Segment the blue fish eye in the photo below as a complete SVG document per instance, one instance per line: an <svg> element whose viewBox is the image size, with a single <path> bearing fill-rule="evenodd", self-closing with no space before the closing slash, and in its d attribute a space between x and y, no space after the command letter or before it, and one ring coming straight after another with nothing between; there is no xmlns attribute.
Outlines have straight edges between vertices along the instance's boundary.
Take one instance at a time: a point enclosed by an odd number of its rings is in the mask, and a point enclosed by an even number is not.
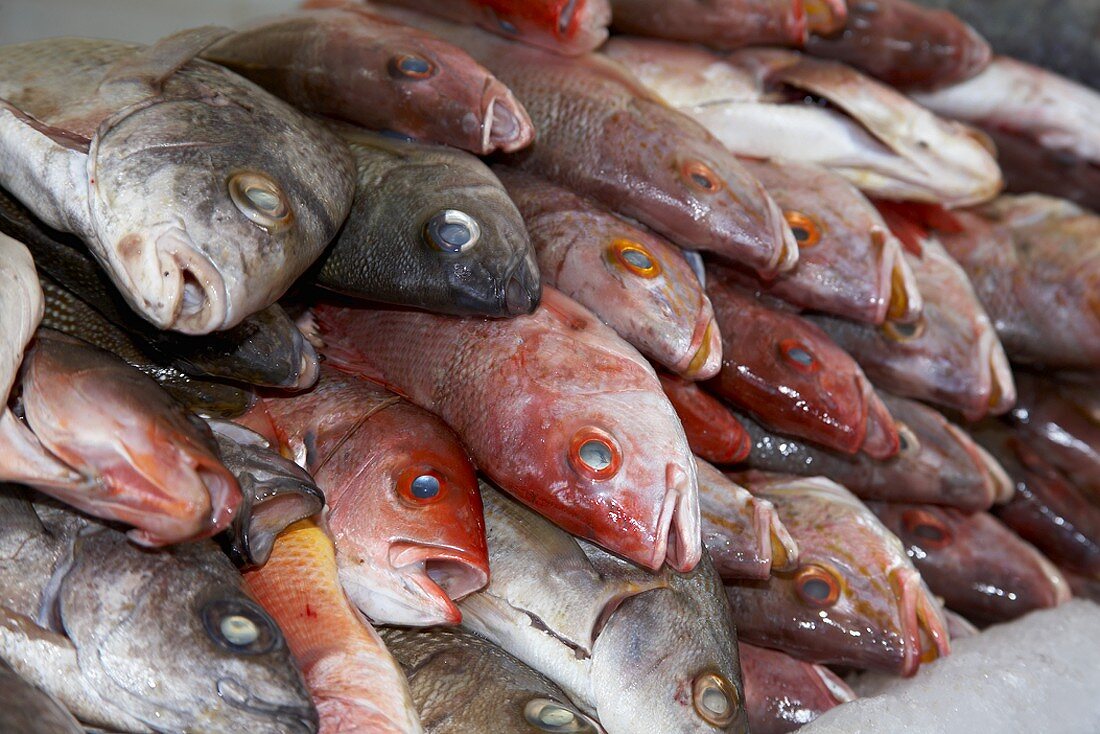
<svg viewBox="0 0 1100 734"><path fill-rule="evenodd" d="M425 79L433 75L436 69L430 60L416 54L401 54L392 58L389 63L389 69L391 76L399 76L414 79Z"/></svg>
<svg viewBox="0 0 1100 734"><path fill-rule="evenodd" d="M441 484L438 478L430 474L426 474L417 477L412 481L410 490L414 498L423 500L436 498L441 490Z"/></svg>
<svg viewBox="0 0 1100 734"><path fill-rule="evenodd" d="M476 245L480 235L480 229L476 221L471 217L463 212L456 210L444 210L432 216L428 221L425 227L425 237L429 244L441 251L454 254L464 252Z"/></svg>

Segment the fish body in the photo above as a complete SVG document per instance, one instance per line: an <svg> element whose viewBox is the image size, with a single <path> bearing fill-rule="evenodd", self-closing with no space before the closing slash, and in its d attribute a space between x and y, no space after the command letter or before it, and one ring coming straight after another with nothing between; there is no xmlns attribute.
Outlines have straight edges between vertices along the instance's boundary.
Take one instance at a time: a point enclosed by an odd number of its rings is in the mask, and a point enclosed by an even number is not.
<svg viewBox="0 0 1100 734"><path fill-rule="evenodd" d="M332 126L348 143L359 167L356 195L349 218L318 266L317 281L321 286L353 297L459 315L507 316L529 313L536 308L540 297L539 270L522 217L494 174L472 154L444 147L400 140L348 126Z"/></svg>
<svg viewBox="0 0 1100 734"><path fill-rule="evenodd" d="M385 130L486 155L498 150L512 152L532 143L535 131L524 109L502 83L460 49L431 34L395 22L363 6L348 6L302 11L252 22L203 52L204 58L232 69L299 108L377 130Z"/></svg>
<svg viewBox="0 0 1100 734"><path fill-rule="evenodd" d="M5 692L7 704L0 713L0 730L17 734L36 732L40 734L84 734L84 729L68 711L53 696L23 679L5 663L0 659L0 684Z"/></svg>
<svg viewBox="0 0 1100 734"><path fill-rule="evenodd" d="M375 630L348 601L338 579L333 544L320 525L305 519L290 526L275 539L268 563L245 574L246 587L282 628L289 651L301 669L319 718L319 734L353 734L361 731L382 734L419 734L423 731L402 672Z"/></svg>
<svg viewBox="0 0 1100 734"><path fill-rule="evenodd" d="M677 247L655 234L627 222L594 203L550 183L519 172L498 168L497 172L522 213L536 253L543 281L590 309L645 356L688 379L706 379L718 372L721 356L721 342L710 303L699 280Z"/></svg>
<svg viewBox="0 0 1100 734"><path fill-rule="evenodd" d="M774 572L768 581L728 584L726 588L737 617L739 638L754 645L774 647L808 662L837 664L907 676L914 674L921 662L950 653L950 646L940 609L898 540L850 491L822 477L800 478L749 473L735 477L756 494L772 502L799 549L799 568L790 572Z"/></svg>
<svg viewBox="0 0 1100 734"><path fill-rule="evenodd" d="M708 383L709 388L737 407L750 411L769 427L850 454L861 450L875 458L887 458L898 451L898 437L891 417L857 364L818 327L789 311L773 309L736 283L736 276L718 266L709 266L707 287L723 339L723 361L719 375Z"/></svg>
<svg viewBox="0 0 1100 734"><path fill-rule="evenodd" d="M717 2L699 3L692 0L612 0L613 26L617 32L702 44L718 49L727 50L753 45L801 46L808 36L809 24L805 6L801 0L721 0ZM839 5L834 2L817 3L824 9Z"/></svg>
<svg viewBox="0 0 1100 734"><path fill-rule="evenodd" d="M176 34L148 47L113 41L65 38L0 47L0 182L48 226L80 236L133 308L156 327L197 335L227 329L274 302L316 259L346 216L353 194L353 165L347 149L321 126L237 75L194 56L228 31L206 27Z"/></svg>
<svg viewBox="0 0 1100 734"><path fill-rule="evenodd" d="M0 234L0 393L6 406L9 393L16 382L25 351L43 317L44 311L44 299L34 262L25 245L9 236ZM0 407L0 413L7 412L6 407Z"/></svg>
<svg viewBox="0 0 1100 734"><path fill-rule="evenodd" d="M662 388L675 409L683 427L692 451L699 457L717 464L727 464L738 463L747 458L751 447L748 435L737 419L725 405L693 382L660 372L659 377Z"/></svg>
<svg viewBox="0 0 1100 734"><path fill-rule="evenodd" d="M547 286L539 309L530 316L501 320L466 320L409 311L358 310L320 304L311 312L329 364L383 383L447 422L461 438L479 469L512 494L560 526L652 569L667 561L676 569L691 569L701 556L695 464L683 432L650 364L589 311Z"/></svg>
<svg viewBox="0 0 1100 734"><path fill-rule="evenodd" d="M782 734L795 731L835 706L854 700L857 696L845 682L825 666L804 662L782 652L743 643L738 643L750 730L755 734Z"/></svg>

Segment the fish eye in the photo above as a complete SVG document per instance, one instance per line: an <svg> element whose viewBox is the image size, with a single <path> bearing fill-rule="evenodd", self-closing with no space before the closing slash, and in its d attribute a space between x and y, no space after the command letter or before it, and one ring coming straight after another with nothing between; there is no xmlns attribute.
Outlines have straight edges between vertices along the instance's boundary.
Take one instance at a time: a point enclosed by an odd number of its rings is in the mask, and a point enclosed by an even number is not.
<svg viewBox="0 0 1100 734"><path fill-rule="evenodd" d="M416 80L426 79L436 74L436 67L432 62L420 55L408 53L397 55L390 59L388 69L391 76L396 77L403 77Z"/></svg>
<svg viewBox="0 0 1100 734"><path fill-rule="evenodd" d="M920 451L921 445L919 440L911 429L906 424L899 421L896 425L899 437L899 454L904 455L914 454Z"/></svg>
<svg viewBox="0 0 1100 734"><path fill-rule="evenodd" d="M923 335L925 327L925 319L922 317L914 323L899 323L892 321L886 321L883 325L883 330L887 337L896 342L907 342L918 338Z"/></svg>
<svg viewBox="0 0 1100 734"><path fill-rule="evenodd" d="M281 189L270 177L258 172L237 172L228 179L228 188L231 199L240 212L252 222L270 233L285 229L294 218L289 203Z"/></svg>
<svg viewBox="0 0 1100 734"><path fill-rule="evenodd" d="M950 530L939 518L924 510L916 509L909 509L902 514L902 521L905 531L922 547L933 549L943 548L951 544L953 539Z"/></svg>
<svg viewBox="0 0 1100 734"><path fill-rule="evenodd" d="M260 607L246 600L214 600L206 604L201 611L202 622L207 635L218 645L229 652L250 655L258 655L266 653L275 648L281 641L281 633L276 625Z"/></svg>
<svg viewBox="0 0 1100 734"><path fill-rule="evenodd" d="M781 355L790 365L803 372L815 372L819 367L819 363L814 355L805 344L796 339L785 339L779 342L778 348Z"/></svg>
<svg viewBox="0 0 1100 734"><path fill-rule="evenodd" d="M820 242L822 234L819 226L810 216L795 210L784 211L784 217L793 233L800 249L812 247Z"/></svg>
<svg viewBox="0 0 1100 734"><path fill-rule="evenodd" d="M588 427L580 429L574 436L570 448L569 459L574 469L584 476L596 480L605 480L615 475L620 467L622 459L618 445L610 435L597 428Z"/></svg>
<svg viewBox="0 0 1100 734"><path fill-rule="evenodd" d="M567 705L549 699L537 698L527 702L524 709L524 716L528 723L540 731L549 732L556 734L595 734L598 730L595 725L589 718Z"/></svg>
<svg viewBox="0 0 1100 734"><path fill-rule="evenodd" d="M646 278L653 278L660 274L661 268L659 263L641 244L625 239L617 239L612 242L610 249L616 260L631 273Z"/></svg>
<svg viewBox="0 0 1100 734"><path fill-rule="evenodd" d="M572 22L575 12L577 4L577 0L568 0L562 9L558 19L558 32L560 36L564 36L567 32Z"/></svg>
<svg viewBox="0 0 1100 734"><path fill-rule="evenodd" d="M424 228L424 237L428 243L438 250L448 253L456 254L468 251L476 245L480 237L480 227L474 219L462 211L451 209L447 209L438 212L430 218Z"/></svg>
<svg viewBox="0 0 1100 734"><path fill-rule="evenodd" d="M696 676L693 685L693 702L696 713L709 724L716 727L724 727L733 721L739 706L739 698L736 688L724 677L717 673L707 672Z"/></svg>
<svg viewBox="0 0 1100 734"><path fill-rule="evenodd" d="M397 490L400 497L407 502L417 506L435 503L445 495L446 482L438 473L418 467L412 467L400 475L397 482Z"/></svg>
<svg viewBox="0 0 1100 734"><path fill-rule="evenodd" d="M808 605L822 608L831 606L839 599L840 586L839 582L833 573L818 565L808 564L799 569L795 577L795 588L800 599Z"/></svg>
<svg viewBox="0 0 1100 734"><path fill-rule="evenodd" d="M718 176L704 163L700 161L688 161L682 168L681 172L684 180L694 188L705 193L713 193L721 189L721 182Z"/></svg>

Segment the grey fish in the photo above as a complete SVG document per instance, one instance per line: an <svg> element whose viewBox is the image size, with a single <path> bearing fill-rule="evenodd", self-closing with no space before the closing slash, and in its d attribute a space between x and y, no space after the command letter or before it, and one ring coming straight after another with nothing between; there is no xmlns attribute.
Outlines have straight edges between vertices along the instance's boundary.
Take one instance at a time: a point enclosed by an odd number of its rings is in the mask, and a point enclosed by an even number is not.
<svg viewBox="0 0 1100 734"><path fill-rule="evenodd" d="M81 236L133 308L156 327L198 335L229 328L275 301L310 266L336 232L351 204L354 176L350 153L331 133L275 97L225 69L195 58L203 49L231 31L208 27L182 32L147 47L114 41L61 38L0 47L0 182L49 226Z"/></svg>
<svg viewBox="0 0 1100 734"><path fill-rule="evenodd" d="M357 192L348 220L321 263L316 282L343 294L396 305L413 306L447 314L503 316L532 313L539 303L541 294L538 266L522 217L495 175L472 154L441 146L402 140L335 122L331 127L349 143L358 167Z"/></svg>
<svg viewBox="0 0 1100 734"><path fill-rule="evenodd" d="M44 299L34 262L27 248L21 242L0 233L0 416L5 416L8 395L16 380L26 347L42 319L44 310Z"/></svg>
<svg viewBox="0 0 1100 734"><path fill-rule="evenodd" d="M241 577L211 541L181 545L155 552L136 548L122 534L65 509L26 500L9 484L0 497L0 575L6 592L0 627L0 656L22 676L55 696L86 724L124 732L206 732L222 734L302 734L316 731L316 714L276 624L243 590Z"/></svg>
<svg viewBox="0 0 1100 734"><path fill-rule="evenodd" d="M5 705L0 708L0 730L9 734L84 734L84 730L75 719L54 697L23 679L9 666L0 659L0 690L4 691Z"/></svg>
<svg viewBox="0 0 1100 734"><path fill-rule="evenodd" d="M407 675L412 696L427 734L464 734L489 731L499 734L537 734L541 732L569 732L573 734L603 734L602 727L575 707L561 689L547 678L488 641L462 629L403 629L382 627L378 632Z"/></svg>
<svg viewBox="0 0 1100 734"><path fill-rule="evenodd" d="M734 633L721 583L706 553L690 573L678 574L665 567L654 574L570 536L484 482L480 485L485 512L491 574L489 587L460 601L464 626L495 643L555 681L586 714L596 716L609 734L677 734L683 732L743 732L747 730Z"/></svg>

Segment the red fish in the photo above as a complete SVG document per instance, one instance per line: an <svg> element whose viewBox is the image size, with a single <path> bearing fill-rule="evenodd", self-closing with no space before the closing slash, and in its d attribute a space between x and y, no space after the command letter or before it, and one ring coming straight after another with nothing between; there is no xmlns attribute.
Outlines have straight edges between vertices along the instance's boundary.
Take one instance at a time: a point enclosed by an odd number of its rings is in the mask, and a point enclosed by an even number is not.
<svg viewBox="0 0 1100 734"><path fill-rule="evenodd" d="M455 601L483 587L488 581L488 557L480 497L473 467L454 433L440 420L379 386L324 366L318 387L309 392L289 397L264 397L263 404L285 450L312 474L328 500L328 525L334 537L341 583L353 602L374 622L412 626L458 623L462 618Z"/></svg>
<svg viewBox="0 0 1100 734"><path fill-rule="evenodd" d="M811 0L804 4L803 0L713 0L703 3L693 0L611 0L614 30L623 33L698 43L725 50L751 45L771 45L800 46L806 40L810 21L806 5L812 6L815 26L819 28L831 28L844 23L844 3L836 0Z"/></svg>
<svg viewBox="0 0 1100 734"><path fill-rule="evenodd" d="M857 696L846 683L826 667L801 661L782 652L739 642L738 646L745 694L745 705L752 734L782 734L795 731L833 707L854 700Z"/></svg>
<svg viewBox="0 0 1100 734"><path fill-rule="evenodd" d="M590 312L552 288L545 288L541 305L532 315L503 320L468 319L402 311L353 309L321 304L313 310L317 332L330 363L387 385L444 419L461 437L481 471L508 492L565 529L647 567L657 570L666 560L676 569L692 569L701 556L696 469L685 435L649 363Z"/></svg>
<svg viewBox="0 0 1100 734"><path fill-rule="evenodd" d="M707 385L728 401L753 413L770 428L850 454L861 450L874 458L886 458L895 454L900 446L893 420L857 364L819 329L792 312L771 309L735 283L736 277L725 268L709 266L707 287L723 339L723 363L719 375Z"/></svg>
<svg viewBox="0 0 1100 734"><path fill-rule="evenodd" d="M750 438L738 420L727 407L693 382L663 373L658 373L662 388L672 404L682 424L692 451L707 461L719 464L730 464L742 462L749 454L751 447Z"/></svg>

